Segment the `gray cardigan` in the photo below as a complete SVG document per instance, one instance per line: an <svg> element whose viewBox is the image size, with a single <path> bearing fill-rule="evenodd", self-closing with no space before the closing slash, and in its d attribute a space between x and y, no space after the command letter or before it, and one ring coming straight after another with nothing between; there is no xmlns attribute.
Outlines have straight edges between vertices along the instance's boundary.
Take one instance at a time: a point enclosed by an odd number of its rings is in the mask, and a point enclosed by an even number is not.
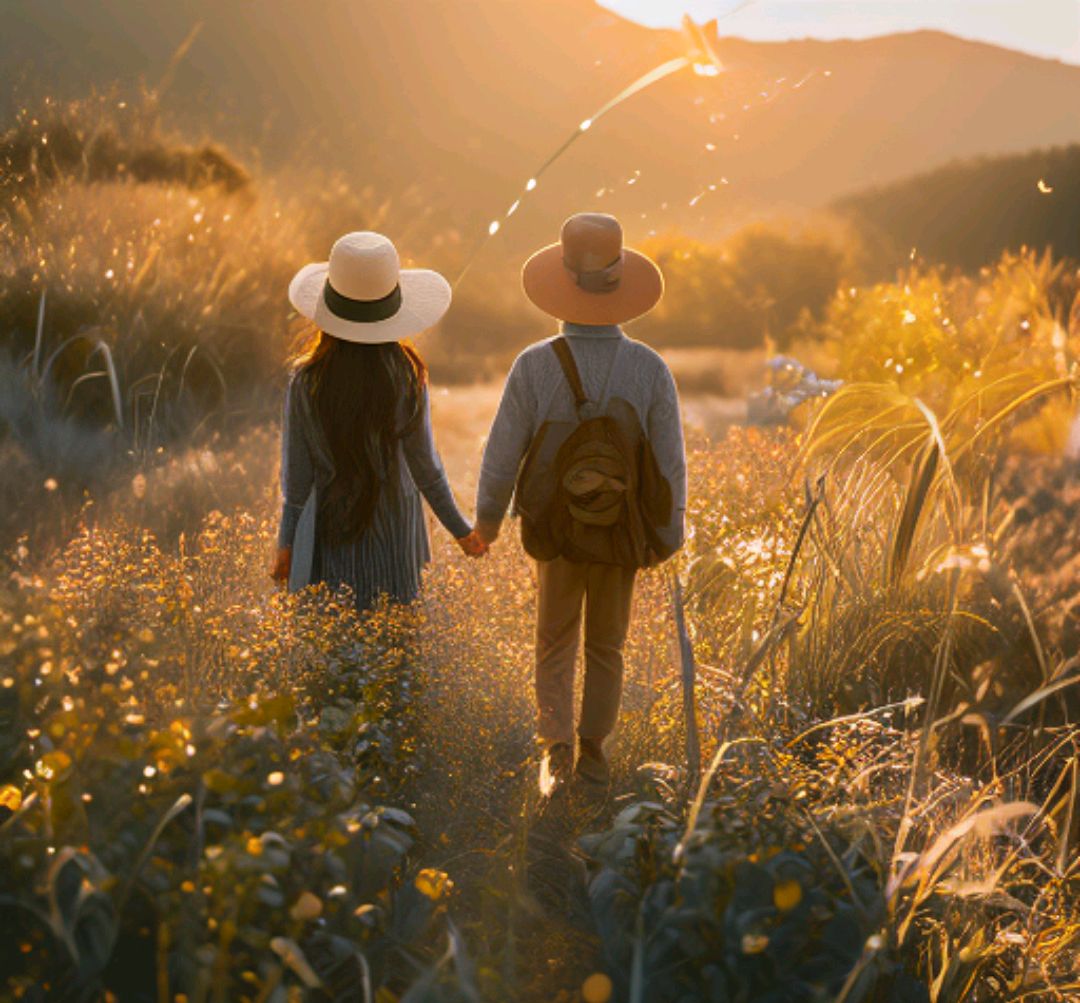
<svg viewBox="0 0 1080 1003"><path fill-rule="evenodd" d="M660 535L674 547L683 541L687 490L685 450L677 390L672 374L663 359L652 349L625 336L620 327L566 324L562 328L571 346L588 398L598 401L607 385L609 396L622 398L634 407L655 454L661 473L671 485L673 500L672 520ZM549 339L530 346L513 363L482 461L476 508L478 521L498 526L506 515L522 460L535 434L545 420L575 421L574 400ZM611 368L621 339L617 370Z"/></svg>
<svg viewBox="0 0 1080 1003"><path fill-rule="evenodd" d="M428 393L424 390L418 418L399 441L398 492L382 494L371 526L356 543L334 546L322 542L316 532L316 486L328 482L333 469L328 449L301 375L296 373L290 381L286 395L283 420L281 482L283 502L278 538L279 547L293 547L290 587L293 591L317 580L350 587L361 609L382 593L407 602L416 596L423 565L431 558L419 495L423 495L444 527L456 538L467 536L471 528L460 512L434 442ZM399 415L403 426L409 415Z"/></svg>

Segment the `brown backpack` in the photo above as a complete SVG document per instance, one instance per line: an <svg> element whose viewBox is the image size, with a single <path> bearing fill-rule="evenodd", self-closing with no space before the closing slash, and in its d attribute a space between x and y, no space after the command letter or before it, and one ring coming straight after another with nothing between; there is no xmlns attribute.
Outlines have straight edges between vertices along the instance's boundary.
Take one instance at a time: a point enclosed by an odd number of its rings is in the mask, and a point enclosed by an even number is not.
<svg viewBox="0 0 1080 1003"><path fill-rule="evenodd" d="M515 493L515 512L520 516L525 550L538 561L561 557L578 562L612 564L632 568L647 567L671 556L672 549L664 545L656 531L666 526L671 517L672 499L670 486L660 473L656 460L633 405L604 391L599 402L589 402L570 346L564 337L551 342L574 398L578 422L544 421L530 445L520 472ZM608 381L609 387L624 343L620 342Z"/></svg>

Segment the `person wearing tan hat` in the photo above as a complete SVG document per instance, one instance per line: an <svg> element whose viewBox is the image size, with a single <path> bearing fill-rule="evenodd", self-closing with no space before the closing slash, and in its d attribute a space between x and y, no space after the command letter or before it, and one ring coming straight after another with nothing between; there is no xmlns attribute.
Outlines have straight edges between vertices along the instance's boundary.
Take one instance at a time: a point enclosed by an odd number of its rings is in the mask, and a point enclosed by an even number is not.
<svg viewBox="0 0 1080 1003"><path fill-rule="evenodd" d="M321 581L333 588L348 587L357 610L366 610L381 597L407 603L417 596L423 567L431 557L420 495L467 554L480 557L487 548L459 511L434 442L425 367L420 355L404 340L437 324L451 303L451 287L439 273L422 269L401 269L397 251L387 237L367 231L346 234L333 245L328 262L305 265L290 282L289 299L299 314L312 322L307 345L294 361L284 407L281 477L283 504L272 577L294 591Z"/></svg>
<svg viewBox="0 0 1080 1003"><path fill-rule="evenodd" d="M528 347L513 363L484 453L477 498L477 531L486 544L495 541L512 496L527 551L538 560L536 655L537 731L544 752L540 786L549 792L573 773L584 779L605 784L610 776L603 744L616 725L621 697L624 643L628 632L636 570L673 554L683 542L686 495L685 453L677 391L671 372L656 351L625 336L620 326L649 311L664 294L661 271L647 256L623 246L622 228L614 216L582 212L565 221L559 242L534 254L522 268L524 293L539 309L561 321L561 334ZM585 687L576 731L580 749L574 766L574 673L584 611Z"/></svg>

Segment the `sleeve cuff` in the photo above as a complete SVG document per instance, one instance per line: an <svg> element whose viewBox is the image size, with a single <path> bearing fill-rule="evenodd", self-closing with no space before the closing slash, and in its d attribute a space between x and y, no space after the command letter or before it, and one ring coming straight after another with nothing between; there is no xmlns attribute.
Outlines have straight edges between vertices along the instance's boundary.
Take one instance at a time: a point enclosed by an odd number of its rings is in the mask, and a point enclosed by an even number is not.
<svg viewBox="0 0 1080 1003"><path fill-rule="evenodd" d="M461 539L469 535L473 528L468 523L459 513L456 517L451 519L446 525L447 529L455 539Z"/></svg>
<svg viewBox="0 0 1080 1003"><path fill-rule="evenodd" d="M283 506L278 535L278 548L291 547L294 541L296 530L304 507L285 503Z"/></svg>

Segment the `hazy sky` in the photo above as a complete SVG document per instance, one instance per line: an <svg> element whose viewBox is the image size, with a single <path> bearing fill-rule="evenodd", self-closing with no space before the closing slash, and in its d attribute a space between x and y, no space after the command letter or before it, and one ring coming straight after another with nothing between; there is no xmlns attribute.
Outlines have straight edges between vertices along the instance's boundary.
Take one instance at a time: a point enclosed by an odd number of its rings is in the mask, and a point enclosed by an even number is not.
<svg viewBox="0 0 1080 1003"><path fill-rule="evenodd" d="M721 21L720 33L757 39L818 38L853 38L932 27L958 35L1080 64L1080 0L754 0L747 6ZM626 16L654 26L677 25L684 10L701 23L737 8L741 0L600 0L605 5Z"/></svg>

